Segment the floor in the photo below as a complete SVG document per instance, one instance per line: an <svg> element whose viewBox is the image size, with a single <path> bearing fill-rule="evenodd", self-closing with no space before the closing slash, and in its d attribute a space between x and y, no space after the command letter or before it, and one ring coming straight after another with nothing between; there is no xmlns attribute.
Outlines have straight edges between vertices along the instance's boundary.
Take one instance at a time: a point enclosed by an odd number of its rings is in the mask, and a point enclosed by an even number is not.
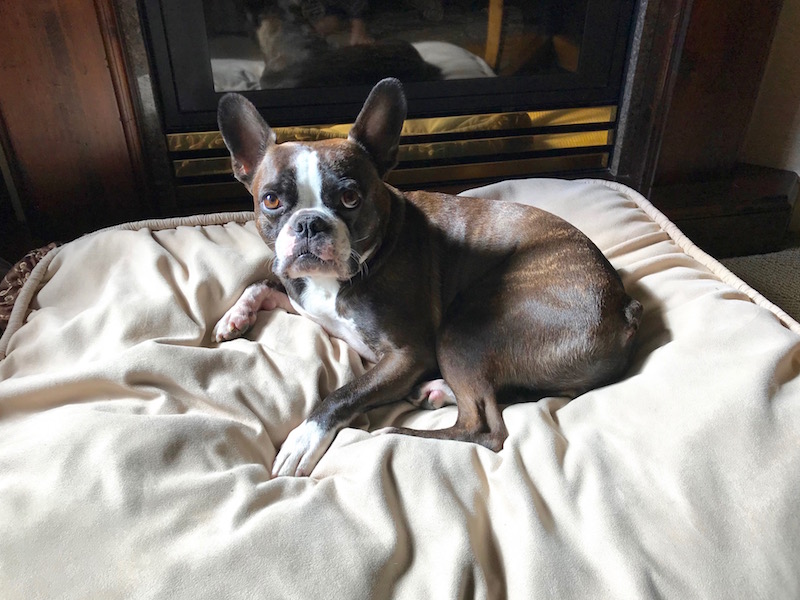
<svg viewBox="0 0 800 600"><path fill-rule="evenodd" d="M767 254L738 257L720 260L724 265L761 294L787 312L791 317L800 322L800 232L788 234L785 240L783 249Z"/></svg>

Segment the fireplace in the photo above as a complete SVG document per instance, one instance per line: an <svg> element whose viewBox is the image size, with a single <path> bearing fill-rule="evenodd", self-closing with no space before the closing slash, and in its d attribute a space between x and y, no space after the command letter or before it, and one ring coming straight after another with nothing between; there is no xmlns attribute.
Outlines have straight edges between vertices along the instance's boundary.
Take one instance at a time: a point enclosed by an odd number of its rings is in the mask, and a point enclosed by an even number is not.
<svg viewBox="0 0 800 600"><path fill-rule="evenodd" d="M237 202L244 192L230 179L230 164L216 126L215 107L222 92L238 91L253 101L282 140L345 136L372 84L385 75L402 79L409 102L409 120L404 130L398 168L390 175L390 182L401 187L464 187L500 178L535 174L594 175L607 171L613 149L634 8L633 0L550 0L534 3L521 0L354 0L144 0L142 13L151 71L154 75L178 205L188 208Z"/></svg>
<svg viewBox="0 0 800 600"><path fill-rule="evenodd" d="M273 0L268 5L289 11L287 19L307 18L302 26L329 50L399 39L407 55L436 67L403 73L411 114L402 142L401 164L390 180L400 187L457 190L500 179L541 175L603 177L624 183L640 191L705 249L717 255L773 250L780 242L798 189L795 173L737 166L738 152L755 99L782 1L724 0L536 0L367 0L364 13L348 9L346 0ZM283 139L310 139L345 134L370 87L365 81L340 79L357 71L349 66L332 81L314 80L308 67L282 69L283 56L264 49L297 47L273 35L281 20L258 0L42 0L8 3L0 23L0 55L11 57L0 71L0 164L6 185L0 204L12 218L0 220L0 240L20 239L19 249L70 238L106 225L138 219L247 208L250 203L230 173L230 162L217 130L213 112L221 93L236 88L256 103ZM431 44L470 62L461 72L431 51Z"/></svg>

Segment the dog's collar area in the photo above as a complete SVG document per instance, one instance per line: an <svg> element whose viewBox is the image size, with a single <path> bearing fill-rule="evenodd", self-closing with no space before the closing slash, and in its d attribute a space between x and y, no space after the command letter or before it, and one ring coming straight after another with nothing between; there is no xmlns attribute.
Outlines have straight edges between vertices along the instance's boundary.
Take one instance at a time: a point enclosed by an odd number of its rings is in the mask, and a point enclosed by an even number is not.
<svg viewBox="0 0 800 600"><path fill-rule="evenodd" d="M374 237L376 241L355 261L358 267L372 271L379 266L385 256L391 253L394 248L404 224L406 215L406 202L402 195L388 184L384 184L390 198L390 209L387 217Z"/></svg>

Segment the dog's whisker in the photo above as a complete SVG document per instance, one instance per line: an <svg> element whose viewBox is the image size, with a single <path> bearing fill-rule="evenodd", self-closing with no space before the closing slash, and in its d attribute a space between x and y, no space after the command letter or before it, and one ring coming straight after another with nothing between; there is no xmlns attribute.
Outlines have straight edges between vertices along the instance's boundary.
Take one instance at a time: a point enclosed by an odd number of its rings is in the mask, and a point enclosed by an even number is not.
<svg viewBox="0 0 800 600"><path fill-rule="evenodd" d="M358 252L354 249L351 249L351 255L355 260L358 266L357 271L355 275L360 275L362 279L369 275L369 268L366 260L363 259L363 255Z"/></svg>
<svg viewBox="0 0 800 600"><path fill-rule="evenodd" d="M358 252L352 248L350 250L350 260L353 261L356 268L352 274L348 281L352 282L352 280L356 275L360 273L361 267L360 260L360 256Z"/></svg>
<svg viewBox="0 0 800 600"><path fill-rule="evenodd" d="M350 280L357 275L359 275L364 279L368 273L368 266L362 255L354 249L351 248L350 254L353 259L358 267L356 271L350 279Z"/></svg>
<svg viewBox="0 0 800 600"><path fill-rule="evenodd" d="M353 249L351 249L350 254L351 257L359 268L360 271L361 261L361 256L358 252Z"/></svg>

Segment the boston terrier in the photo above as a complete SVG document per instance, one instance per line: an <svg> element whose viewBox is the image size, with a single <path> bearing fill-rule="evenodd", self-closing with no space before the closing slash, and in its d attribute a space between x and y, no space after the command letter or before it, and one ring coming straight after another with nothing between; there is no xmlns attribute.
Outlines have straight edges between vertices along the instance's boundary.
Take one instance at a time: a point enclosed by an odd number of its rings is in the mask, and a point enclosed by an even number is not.
<svg viewBox="0 0 800 600"><path fill-rule="evenodd" d="M253 195L258 232L274 255L272 266L275 278L252 284L214 327L213 338L219 342L240 336L255 322L257 311L281 308L315 320L332 336L342 339L374 366L321 401L285 439L274 461L272 475L308 475L342 428L367 409L406 398L425 408L457 404L456 424L438 431L388 427L380 432L473 442L499 452L508 435L498 403L537 399L545 395L576 395L620 378L628 365L643 306L625 293L620 277L601 252L581 231L549 212L515 203L422 192L403 193L383 182L395 164L407 105L402 87L397 79L384 79L373 88L346 139L277 143L275 134L248 100L232 92L220 98L218 124L231 157L234 174Z"/></svg>

